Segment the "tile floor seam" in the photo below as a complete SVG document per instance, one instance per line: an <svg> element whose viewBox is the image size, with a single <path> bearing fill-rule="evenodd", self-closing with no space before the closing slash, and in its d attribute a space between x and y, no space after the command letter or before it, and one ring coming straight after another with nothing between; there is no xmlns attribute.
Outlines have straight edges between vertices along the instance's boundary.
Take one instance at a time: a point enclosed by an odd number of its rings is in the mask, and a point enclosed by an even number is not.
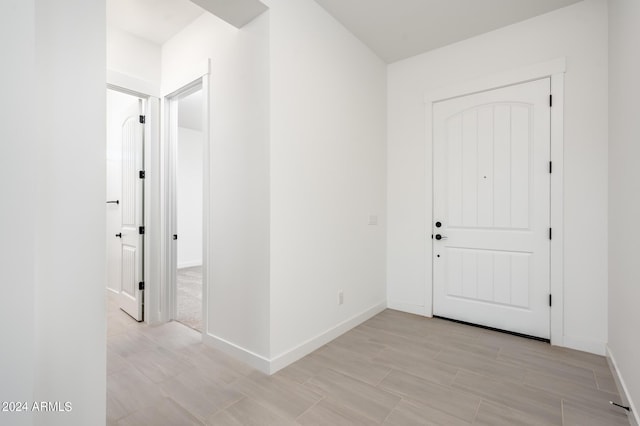
<svg viewBox="0 0 640 426"><path fill-rule="evenodd" d="M444 349L440 348L442 349L439 349L436 353L431 359L436 360L439 355L441 355L444 350Z"/></svg>
<svg viewBox="0 0 640 426"><path fill-rule="evenodd" d="M387 372L374 386L374 387L378 388L381 383L389 376L394 369L392 366Z"/></svg>
<svg viewBox="0 0 640 426"><path fill-rule="evenodd" d="M570 402L572 398L567 398L562 395L560 391L552 390L548 390L537 386L532 384L523 383L523 387L528 389L537 391L542 392L556 396L561 399ZM619 395L610 393L610 392L598 389L592 389L588 388L588 389L597 391L603 393L601 394L606 394L611 397L615 397ZM575 386L579 386L581 385L570 382L569 383ZM573 400L578 400L582 398L577 397ZM572 392L573 395L577 392Z"/></svg>
<svg viewBox="0 0 640 426"><path fill-rule="evenodd" d="M241 402L244 400L250 398L240 392L243 396L243 397L223 408L220 408L215 411L211 414L209 416L203 423L204 425L208 424L209 419L210 419L223 412L227 411L227 409L232 407L232 406Z"/></svg>
<svg viewBox="0 0 640 426"><path fill-rule="evenodd" d="M598 379L598 377L595 371L595 370L592 369L593 374L595 383L596 385L596 389L601 390L600 385Z"/></svg>
<svg viewBox="0 0 640 426"><path fill-rule="evenodd" d="M562 400L562 397L556 394L540 389L531 387L525 384L519 386L532 391L541 392L545 394L549 394L553 396L553 399L557 399L561 404ZM499 382L501 384L515 384L511 382L506 382L502 380L489 378L481 374L468 370L461 368L460 370L473 375L477 375L483 378ZM466 393L470 393L475 395L482 399L484 398L478 394L480 391L473 392L466 389L458 385L458 387L453 387L454 389L463 391ZM489 399L487 402L500 403L509 407L510 406L497 400L498 399L493 400ZM527 401L525 403L527 406L534 407L533 403ZM520 411L527 412L519 408L510 407Z"/></svg>
<svg viewBox="0 0 640 426"><path fill-rule="evenodd" d="M462 369L462 368L457 367L456 372L453 377L451 381L448 386L452 388L454 388L453 385L454 385L457 378L458 378L459 374Z"/></svg>
<svg viewBox="0 0 640 426"><path fill-rule="evenodd" d="M297 424L298 422L298 420L307 413L315 407L322 401L324 401L327 397L323 395L321 398L312 405L309 407L299 415L293 419Z"/></svg>
<svg viewBox="0 0 640 426"><path fill-rule="evenodd" d="M194 417L199 421L204 424L206 424L207 419L204 419L200 417L197 413L194 413L178 401L172 398L173 400L178 406L186 411ZM171 398L170 395L169 398Z"/></svg>
<svg viewBox="0 0 640 426"><path fill-rule="evenodd" d="M481 405L484 400L483 398L480 398L476 407L474 415L472 419L472 420L468 423L473 424L477 418L479 411Z"/></svg>
<svg viewBox="0 0 640 426"><path fill-rule="evenodd" d="M400 403L400 402L405 401L404 398L400 397L400 398L394 405L390 410L385 417L379 424L384 424L389 417Z"/></svg>

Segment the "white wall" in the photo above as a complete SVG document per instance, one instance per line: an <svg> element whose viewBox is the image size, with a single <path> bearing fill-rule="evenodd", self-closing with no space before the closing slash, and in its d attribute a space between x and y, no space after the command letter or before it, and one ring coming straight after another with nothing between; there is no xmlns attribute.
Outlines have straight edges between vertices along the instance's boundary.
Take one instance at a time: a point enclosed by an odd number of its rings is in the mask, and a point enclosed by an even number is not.
<svg viewBox="0 0 640 426"><path fill-rule="evenodd" d="M638 267L638 254L640 250L640 229L636 223L640 214L640 168L637 163L640 156L640 108L638 102L640 95L640 58L638 54L638 41L640 37L640 2L633 0L614 0L609 2L609 194L609 350L615 361L626 386L637 419L640 402L640 377L638 366L640 355L640 336L635 328L640 322L640 310L638 306L640 299L640 271Z"/></svg>
<svg viewBox="0 0 640 426"><path fill-rule="evenodd" d="M212 250L210 259L211 273L208 289L208 328L205 336L215 342L227 342L259 357L267 357L269 350L268 280L269 274L269 209L268 58L269 28L268 15L263 15L240 30L209 14L204 14L165 44L162 49L162 74L165 93L178 89L172 85L191 69L198 66L209 57L212 61L210 83L212 164L211 169L211 236Z"/></svg>
<svg viewBox="0 0 640 426"><path fill-rule="evenodd" d="M105 236L105 149L105 2L24 0L8 0L0 4L0 47L4 55L0 78L6 83L0 103L0 169L2 205L0 211L3 237L0 284L5 296L0 303L0 333L3 339L0 354L0 398L4 401L69 401L74 405L71 413L20 413L16 416L0 413L0 424L84 425L104 423L106 414Z"/></svg>
<svg viewBox="0 0 640 426"><path fill-rule="evenodd" d="M0 5L0 48L4 54L0 75L5 85L1 102L0 149L1 209L3 245L0 284L5 295L0 303L0 333L3 339L0 354L0 398L4 401L69 401L74 405L71 413L21 413L15 416L0 412L0 424L84 425L105 423L106 328L105 295L105 153L105 2L22 0L8 0Z"/></svg>
<svg viewBox="0 0 640 426"><path fill-rule="evenodd" d="M0 141L0 197L2 204L0 211L0 229L4 243L0 245L0 289L4 297L0 298L0 334L2 338L0 354L0 401L33 400L35 371L36 322L35 311L36 277L36 231L33 225L36 221L37 203L36 194L37 174L30 165L39 146L36 137L36 129L31 120L33 116L32 101L37 95L33 82L35 78L34 58L35 54L34 0L10 0L0 2L0 49L3 53L3 65L0 69L0 80L4 82L3 95L0 101ZM11 414L0 412L0 424L25 425L32 424L31 413Z"/></svg>
<svg viewBox="0 0 640 426"><path fill-rule="evenodd" d="M36 423L50 426L101 424L105 420L106 378L105 236L105 80L105 2L88 2L80 0L54 2L38 0L36 12L36 35L38 80L36 110L39 146L38 155L39 186L36 228L37 235L36 348L37 358L35 399L43 401L70 401L73 405L73 411L65 415L53 413L39 415ZM33 170L32 162L23 165Z"/></svg>
<svg viewBox="0 0 640 426"><path fill-rule="evenodd" d="M107 69L115 71L150 83L157 88L160 88L161 78L161 47L149 41L140 38L114 27L107 27Z"/></svg>
<svg viewBox="0 0 640 426"><path fill-rule="evenodd" d="M162 51L162 83L165 94L177 89L179 79L207 58L212 58L211 89L213 244L208 336L215 342L229 343L261 361L262 368L311 338L333 330L345 321L385 306L384 259L385 223L385 177L386 65L312 0L274 2L269 11L239 31L211 15L204 15L164 45ZM337 306L338 290L344 291L344 306ZM368 225L370 215L378 215L378 226Z"/></svg>
<svg viewBox="0 0 640 426"><path fill-rule="evenodd" d="M271 109L271 357L282 367L281 359L293 359L322 342L322 338L307 342L323 334L331 335L341 323L361 314L371 313L385 304L385 109L386 65L316 3L310 0L270 0ZM378 226L368 226L369 215L378 215ZM340 307L337 302L339 290L344 291L344 304ZM300 351L291 352L302 343L309 343Z"/></svg>
<svg viewBox="0 0 640 426"><path fill-rule="evenodd" d="M202 265L202 255L203 241L202 237L203 203L203 155L202 132L186 128L179 127L178 132L177 196L177 232L179 236L178 241L177 267L181 268Z"/></svg>
<svg viewBox="0 0 640 426"><path fill-rule="evenodd" d="M425 126L423 97L427 91L459 82L562 57L567 57L567 70L565 79L564 200L565 226L564 239L564 340L566 345L603 354L607 337L607 54L607 10L605 0L587 0L556 11L390 65L388 85L388 258L387 283L389 305L418 313L424 309L427 285L431 278L431 246L429 237L431 224L431 188L426 188L426 176L432 170L425 160Z"/></svg>

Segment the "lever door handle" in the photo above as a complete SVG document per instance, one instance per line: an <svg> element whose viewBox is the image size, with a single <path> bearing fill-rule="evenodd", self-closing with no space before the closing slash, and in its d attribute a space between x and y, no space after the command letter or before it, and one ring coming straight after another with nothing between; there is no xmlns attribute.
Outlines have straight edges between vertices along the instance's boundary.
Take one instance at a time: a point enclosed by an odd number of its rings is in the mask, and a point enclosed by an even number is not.
<svg viewBox="0 0 640 426"><path fill-rule="evenodd" d="M118 204L119 206L119 200L114 200L112 201L108 201L105 203L110 204Z"/></svg>
<svg viewBox="0 0 640 426"><path fill-rule="evenodd" d="M119 233L114 235L118 238L122 238L122 233Z"/></svg>
<svg viewBox="0 0 640 426"><path fill-rule="evenodd" d="M447 237L445 236L440 235L442 234L436 234L435 237L436 240L440 240L447 239Z"/></svg>

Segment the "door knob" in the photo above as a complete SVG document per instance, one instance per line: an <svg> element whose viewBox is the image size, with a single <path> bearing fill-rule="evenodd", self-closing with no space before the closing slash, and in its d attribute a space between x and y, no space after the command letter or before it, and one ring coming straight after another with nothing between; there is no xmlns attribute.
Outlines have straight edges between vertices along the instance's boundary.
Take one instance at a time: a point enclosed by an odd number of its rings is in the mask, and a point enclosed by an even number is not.
<svg viewBox="0 0 640 426"><path fill-rule="evenodd" d="M435 237L436 240L448 239L446 238L448 237L444 236L440 235L442 234L436 234Z"/></svg>
<svg viewBox="0 0 640 426"><path fill-rule="evenodd" d="M119 233L114 235L117 236L115 237L122 238L122 233Z"/></svg>

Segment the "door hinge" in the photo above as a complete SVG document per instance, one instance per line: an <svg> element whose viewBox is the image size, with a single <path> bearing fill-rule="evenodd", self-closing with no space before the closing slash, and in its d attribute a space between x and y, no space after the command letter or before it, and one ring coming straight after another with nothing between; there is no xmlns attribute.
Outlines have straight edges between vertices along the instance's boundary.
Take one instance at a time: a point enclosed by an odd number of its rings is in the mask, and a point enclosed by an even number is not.
<svg viewBox="0 0 640 426"><path fill-rule="evenodd" d="M145 288L145 283L143 282L139 282L139 290L144 290Z"/></svg>
<svg viewBox="0 0 640 426"><path fill-rule="evenodd" d="M145 124L146 120L146 116L142 115L139 116L139 121L141 124Z"/></svg>
<svg viewBox="0 0 640 426"><path fill-rule="evenodd" d="M146 175L144 170L140 170L142 171L139 171L139 178L141 179L145 179L145 177Z"/></svg>
<svg viewBox="0 0 640 426"><path fill-rule="evenodd" d="M552 173L552 161L549 161L549 173Z"/></svg>
<svg viewBox="0 0 640 426"><path fill-rule="evenodd" d="M553 295L549 294L549 305L551 308L552 304L552 296Z"/></svg>
<svg viewBox="0 0 640 426"><path fill-rule="evenodd" d="M144 235L145 233L145 226L139 226L139 233L140 235Z"/></svg>
<svg viewBox="0 0 640 426"><path fill-rule="evenodd" d="M552 228L549 228L549 240L552 240Z"/></svg>
<svg viewBox="0 0 640 426"><path fill-rule="evenodd" d="M549 106L552 107L552 94L550 94L549 97Z"/></svg>

